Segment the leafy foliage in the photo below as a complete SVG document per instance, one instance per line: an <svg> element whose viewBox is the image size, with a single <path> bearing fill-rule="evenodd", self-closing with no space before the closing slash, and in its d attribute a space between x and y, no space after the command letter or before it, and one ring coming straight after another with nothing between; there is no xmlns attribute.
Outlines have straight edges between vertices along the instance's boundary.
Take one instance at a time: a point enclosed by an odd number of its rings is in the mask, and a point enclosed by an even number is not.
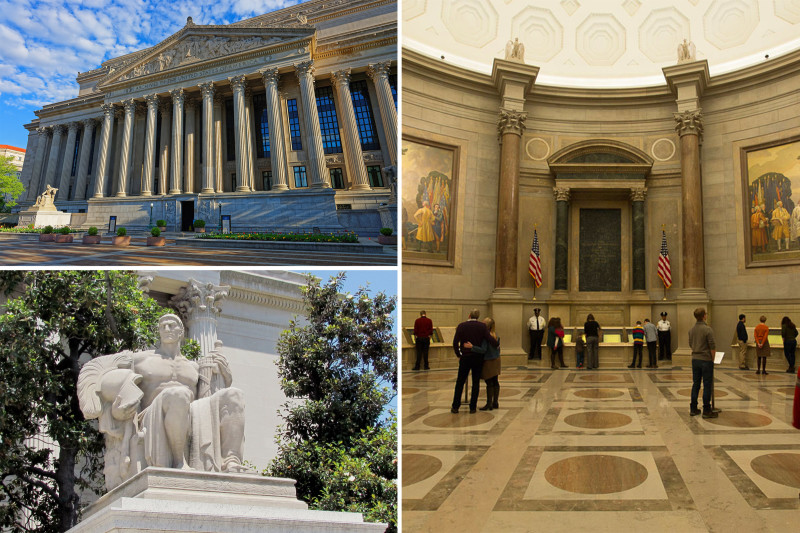
<svg viewBox="0 0 800 533"><path fill-rule="evenodd" d="M127 235L127 231L125 227L118 227L116 231L118 237L119 236L125 236Z"/></svg>
<svg viewBox="0 0 800 533"><path fill-rule="evenodd" d="M13 157L9 156L0 156L0 202L3 212L10 212L10 208L17 204L15 201L24 191L24 187L17 175L17 168L11 164ZM7 195L11 198L6 199L5 195Z"/></svg>
<svg viewBox="0 0 800 533"><path fill-rule="evenodd" d="M98 233L98 228L93 226L88 229L87 234L90 236L96 236Z"/></svg>
<svg viewBox="0 0 800 533"><path fill-rule="evenodd" d="M161 234L161 230L157 227L153 227L151 230L151 235L154 237L160 237Z"/></svg>
<svg viewBox="0 0 800 533"><path fill-rule="evenodd" d="M76 385L82 362L87 358L129 349L140 349L154 344L157 338L157 320L165 311L153 300L142 295L135 273L91 271L0 271L0 289L9 297L0 321L0 437L0 500L6 500L0 508L0 529L46 533L66 531L76 523L81 509L80 491L89 490L98 492L102 486L102 438L93 424L84 420L77 401ZM56 443L56 448L38 445L37 440Z"/></svg>
<svg viewBox="0 0 800 533"><path fill-rule="evenodd" d="M395 298L379 293L372 298L363 287L354 294L340 295L345 274L340 273L324 285L310 275L304 293L307 311L307 322L292 321L278 342L279 359L278 366L284 392L290 399L281 415L284 421L278 441L279 454L267 471L270 475L296 479L298 496L316 508L334 510L355 510L365 513L366 519L390 523L388 531L396 531L397 496L396 425L393 415L387 420L383 417L385 409L397 392L396 342L393 315L396 305Z"/></svg>

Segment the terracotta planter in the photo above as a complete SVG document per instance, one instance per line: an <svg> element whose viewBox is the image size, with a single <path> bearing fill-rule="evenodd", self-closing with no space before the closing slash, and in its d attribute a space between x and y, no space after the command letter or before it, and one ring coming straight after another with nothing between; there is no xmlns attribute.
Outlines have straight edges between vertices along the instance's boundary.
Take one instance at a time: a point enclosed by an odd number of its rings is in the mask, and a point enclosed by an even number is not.
<svg viewBox="0 0 800 533"><path fill-rule="evenodd" d="M101 240L101 236L99 235L84 235L82 239L82 243L85 244L100 244Z"/></svg>
<svg viewBox="0 0 800 533"><path fill-rule="evenodd" d="M72 243L73 241L73 235L66 235L59 234L55 235L55 242L58 243Z"/></svg>
<svg viewBox="0 0 800 533"><path fill-rule="evenodd" d="M197 233L205 233L205 227L201 228L194 228L194 232Z"/></svg>
<svg viewBox="0 0 800 533"><path fill-rule="evenodd" d="M150 236L152 237L147 237L146 245L149 246L165 246L165 241L166 241L165 237L156 237Z"/></svg>
<svg viewBox="0 0 800 533"><path fill-rule="evenodd" d="M381 235L378 236L378 240L379 244L384 245L397 245L397 235L393 235L387 236L381 234Z"/></svg>
<svg viewBox="0 0 800 533"><path fill-rule="evenodd" d="M114 236L112 239L112 244L115 246L130 246L131 236Z"/></svg>
<svg viewBox="0 0 800 533"><path fill-rule="evenodd" d="M39 241L42 242L55 242L55 234L40 234L39 237Z"/></svg>
<svg viewBox="0 0 800 533"><path fill-rule="evenodd" d="M157 226L159 230L163 233L166 232L166 226Z"/></svg>

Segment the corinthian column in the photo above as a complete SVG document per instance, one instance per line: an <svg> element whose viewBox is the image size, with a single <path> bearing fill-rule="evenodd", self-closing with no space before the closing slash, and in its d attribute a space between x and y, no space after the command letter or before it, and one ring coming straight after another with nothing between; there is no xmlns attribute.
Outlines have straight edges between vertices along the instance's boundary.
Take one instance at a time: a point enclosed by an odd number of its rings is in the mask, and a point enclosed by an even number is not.
<svg viewBox="0 0 800 533"><path fill-rule="evenodd" d="M270 153L273 185L272 190L288 190L288 181L287 172L288 166L281 111L280 100L278 92L279 73L277 67L260 71L263 77L266 93L266 100L270 140Z"/></svg>
<svg viewBox="0 0 800 533"><path fill-rule="evenodd" d="M353 190L368 190L370 187L363 158L363 154L350 90L350 68L332 73L332 77L339 110L340 124L344 132L344 153L348 174L351 180Z"/></svg>
<svg viewBox="0 0 800 533"><path fill-rule="evenodd" d="M168 188L170 169L170 136L172 117L172 106L169 101L160 101L159 106L162 118L160 139L161 143L159 155L159 180L158 195L166 195Z"/></svg>
<svg viewBox="0 0 800 533"><path fill-rule="evenodd" d="M172 148L172 177L169 192L169 194L181 194L182 172L183 140L182 134L183 126L183 115L184 93L182 88L170 91L173 101Z"/></svg>
<svg viewBox="0 0 800 533"><path fill-rule="evenodd" d="M128 99L123 102L124 110L125 114L124 119L120 166L119 168L117 197L127 197L128 179L130 168L132 145L132 133L136 103L134 99Z"/></svg>
<svg viewBox="0 0 800 533"><path fill-rule="evenodd" d="M201 345L201 356L206 356L214 347L217 337L216 331L217 325L217 317L220 313L223 300L227 297L230 287L215 285L211 283L201 283L194 279L190 279L187 286L181 288L179 293L169 301L179 310L187 329L187 333L190 338L195 340Z"/></svg>
<svg viewBox="0 0 800 533"><path fill-rule="evenodd" d="M186 193L194 193L195 172L196 130L196 100L192 98L185 99L185 115L186 119L184 168L185 178L185 185L183 189Z"/></svg>
<svg viewBox="0 0 800 533"><path fill-rule="evenodd" d="M89 159L92 148L92 138L96 123L96 119L87 119L82 121L83 127L79 164L73 198L77 200L84 200L86 196L86 189L89 167Z"/></svg>
<svg viewBox="0 0 800 533"><path fill-rule="evenodd" d="M234 114L235 145L237 176L237 192L245 192L249 190L246 184L247 180L247 170L249 163L245 160L246 154L245 148L247 141L245 101L244 95L245 87L245 78L243 74L232 78L229 78L233 92Z"/></svg>
<svg viewBox="0 0 800 533"><path fill-rule="evenodd" d="M633 251L632 272L632 289L635 291L646 291L645 270L645 232L644 209L644 204L647 188L645 187L631 189L630 195L632 202L632 247Z"/></svg>
<svg viewBox="0 0 800 533"><path fill-rule="evenodd" d="M306 127L306 149L309 159L312 188L330 188L322 142L322 138L314 89L313 61L306 61L295 66L300 83L300 91L303 104L302 110Z"/></svg>
<svg viewBox="0 0 800 533"><path fill-rule="evenodd" d="M387 145L392 166L397 164L397 113L388 78L391 65L391 61L387 61L379 63L368 65L367 73L371 78L375 86L380 111Z"/></svg>
<svg viewBox="0 0 800 533"><path fill-rule="evenodd" d="M700 159L700 141L703 129L701 109L692 110L674 113L676 124L676 130L680 137L681 155L683 245L683 289L705 289L704 266L703 210Z"/></svg>
<svg viewBox="0 0 800 533"><path fill-rule="evenodd" d="M110 168L109 161L111 136L112 136L114 120L114 108L113 104L108 103L100 105L104 114L98 159L97 174L95 181L95 185L94 198L102 198L104 193L106 180L110 178Z"/></svg>
<svg viewBox="0 0 800 533"><path fill-rule="evenodd" d="M64 125L57 125L53 127L53 137L45 175L45 186L49 185L54 186L55 184L55 177L62 136L66 128Z"/></svg>
<svg viewBox="0 0 800 533"><path fill-rule="evenodd" d="M68 132L65 151L56 199L68 200L69 192L69 185L74 158L75 146L78 124L77 122L72 122L68 124Z"/></svg>
<svg viewBox="0 0 800 533"><path fill-rule="evenodd" d="M31 182L29 186L29 191L26 198L32 201L38 196L41 183L42 169L43 168L46 154L47 142L51 134L51 129L46 127L37 127L38 140L35 159L31 177Z"/></svg>
<svg viewBox="0 0 800 533"><path fill-rule="evenodd" d="M521 138L528 113L501 108L498 126L501 142L500 172L498 198L498 219L496 249L495 288L517 288L517 246L518 240L519 186L518 182Z"/></svg>
<svg viewBox="0 0 800 533"><path fill-rule="evenodd" d="M554 289L566 291L568 287L568 204L570 197L570 189L562 187L554 187L554 193L556 200L556 241L554 267L555 268L554 281Z"/></svg>
<svg viewBox="0 0 800 533"><path fill-rule="evenodd" d="M255 191L255 154L257 153L255 149L253 133L254 111L252 93L250 89L246 87L245 92L245 114L247 138L245 145L247 153L245 160L248 162L247 169L248 177L246 185L249 191Z"/></svg>
<svg viewBox="0 0 800 533"><path fill-rule="evenodd" d="M215 164L216 156L214 148L214 122L213 118L214 108L214 86L212 81L200 84L203 101L202 107L203 119L203 151L204 155L203 178L201 193L214 193Z"/></svg>
<svg viewBox="0 0 800 533"><path fill-rule="evenodd" d="M222 126L223 122L222 117L223 106L224 102L222 97L218 95L214 97L213 114L214 112L214 151L215 171L212 177L212 187L216 188L216 192L223 193L223 172L224 166L223 155Z"/></svg>
<svg viewBox="0 0 800 533"><path fill-rule="evenodd" d="M155 148L158 106L159 101L156 93L144 96L147 104L146 132L144 154L144 165L142 177L141 192L141 196L151 196L155 163Z"/></svg>

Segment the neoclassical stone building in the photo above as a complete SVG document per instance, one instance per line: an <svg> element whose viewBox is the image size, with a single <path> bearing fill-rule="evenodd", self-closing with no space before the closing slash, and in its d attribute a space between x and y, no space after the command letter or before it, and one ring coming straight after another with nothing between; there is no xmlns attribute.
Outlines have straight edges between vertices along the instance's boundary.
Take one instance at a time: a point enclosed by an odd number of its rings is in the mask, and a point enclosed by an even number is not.
<svg viewBox="0 0 800 533"><path fill-rule="evenodd" d="M187 230L193 219L205 219L209 227L217 226L221 215L231 215L233 228L352 230L368 235L393 222L392 191L397 148L396 73L397 23L396 1L386 0L313 1L228 25L197 25L189 17L185 27L153 47L106 61L99 68L78 74L79 94L73 99L44 106L26 128L30 131L22 180L28 190L20 205L25 209L48 185L58 188L56 206L73 214L72 225L106 227L110 216L117 216L117 225L145 229L154 219L166 219L170 230Z"/></svg>

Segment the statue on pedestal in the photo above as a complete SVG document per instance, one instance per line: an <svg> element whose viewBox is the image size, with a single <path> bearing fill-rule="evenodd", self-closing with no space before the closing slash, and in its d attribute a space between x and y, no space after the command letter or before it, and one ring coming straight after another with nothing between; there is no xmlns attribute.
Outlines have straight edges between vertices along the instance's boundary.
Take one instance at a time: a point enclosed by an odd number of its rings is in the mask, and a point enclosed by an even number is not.
<svg viewBox="0 0 800 533"><path fill-rule="evenodd" d="M58 189L53 187L48 184L45 191L38 197L33 207L46 210L56 210L54 202Z"/></svg>
<svg viewBox="0 0 800 533"><path fill-rule="evenodd" d="M505 59L508 60L522 62L524 63L524 55L525 49L523 43L519 42L518 38L515 38L513 41L509 40L506 45L505 52Z"/></svg>
<svg viewBox="0 0 800 533"><path fill-rule="evenodd" d="M696 53L696 49L694 43L683 38L683 42L678 45L677 54L678 52L678 64L695 61Z"/></svg>
<svg viewBox="0 0 800 533"><path fill-rule="evenodd" d="M197 362L186 359L180 351L184 328L179 316L168 314L160 318L158 326L161 341L157 349L135 352L127 351L97 358L85 364L81 371L78 382L78 396L81 409L87 419L99 418L99 429L105 436L105 472L107 490L111 490L148 466L222 472L240 472L249 470L242 465L244 433L244 399L241 390L231 387L232 377L227 360L220 352L221 342L217 341L213 350Z"/></svg>

